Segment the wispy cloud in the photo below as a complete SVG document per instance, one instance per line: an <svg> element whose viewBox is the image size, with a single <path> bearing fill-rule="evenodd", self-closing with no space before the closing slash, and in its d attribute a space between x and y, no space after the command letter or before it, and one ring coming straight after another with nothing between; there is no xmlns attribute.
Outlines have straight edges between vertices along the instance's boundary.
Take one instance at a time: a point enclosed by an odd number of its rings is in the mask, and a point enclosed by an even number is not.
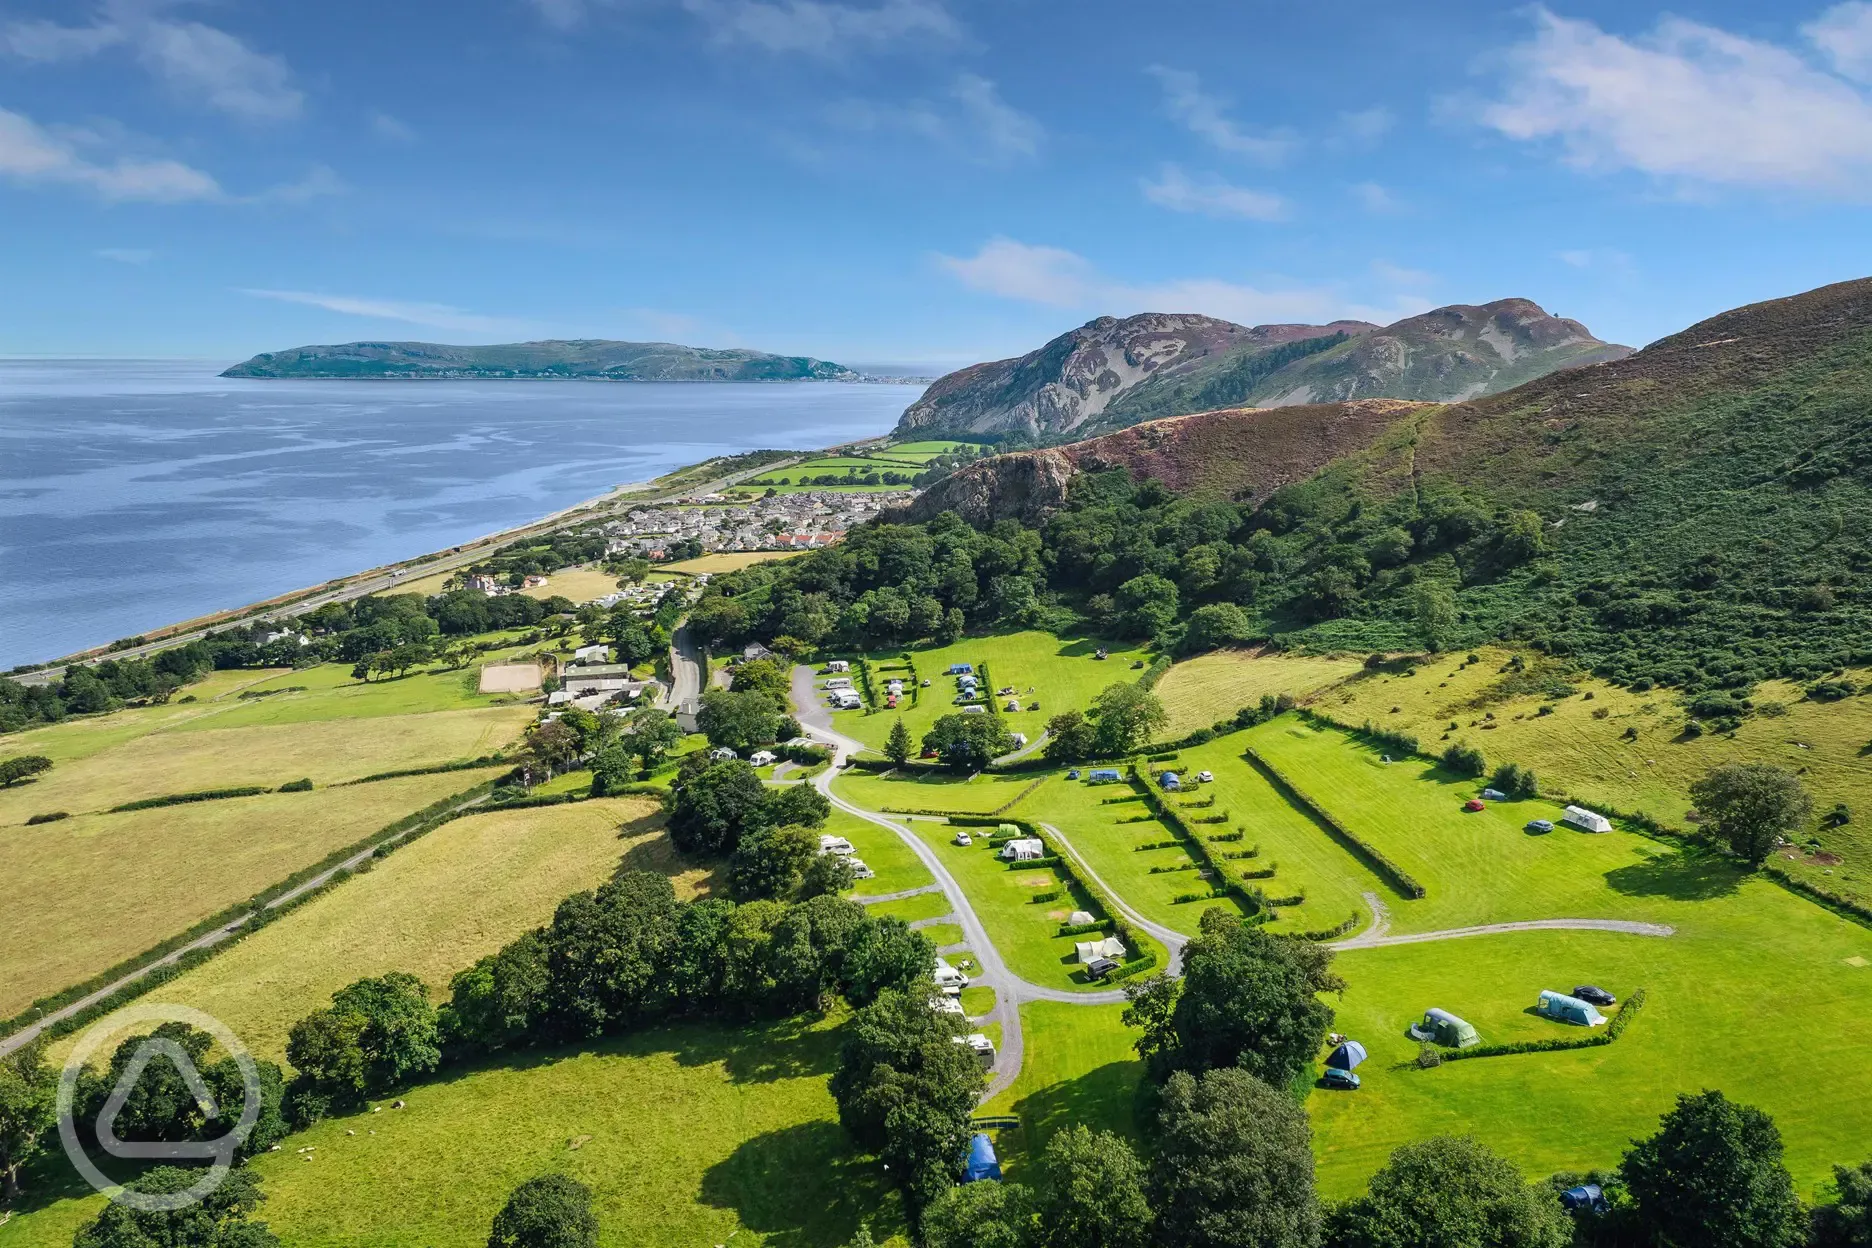
<svg viewBox="0 0 1872 1248"><path fill-rule="evenodd" d="M171 20L154 15L149 7L126 0L110 0L90 25L64 26L43 20L12 23L0 29L0 49L18 59L46 63L86 58L120 46L129 49L150 74L181 96L225 113L253 121L278 121L297 117L303 108L304 94L292 85L291 71L283 59L256 51L235 35L200 22Z"/></svg>
<svg viewBox="0 0 1872 1248"><path fill-rule="evenodd" d="M243 288L241 293L256 297L309 306L340 314L382 320L388 320L465 333L492 334L524 332L523 324L511 320L480 315L446 304L389 300L289 290Z"/></svg>
<svg viewBox="0 0 1872 1248"><path fill-rule="evenodd" d="M66 185L84 188L109 201L137 201L163 203L223 200L223 190L211 175L175 160L124 155L99 158L84 149L98 145L97 136L77 131L53 132L21 114L0 108L0 175L24 185Z"/></svg>
<svg viewBox="0 0 1872 1248"><path fill-rule="evenodd" d="M1398 296L1382 307L1350 299L1337 287L1295 287L1268 289L1212 278L1188 278L1148 284L1125 283L1103 274L1089 260L1069 250L996 237L970 257L937 256L938 264L964 285L987 294L1065 309L1123 315L1144 311L1205 313L1245 324L1298 322L1317 323L1340 319L1357 319L1387 323L1428 310L1431 304L1414 296Z"/></svg>
<svg viewBox="0 0 1872 1248"><path fill-rule="evenodd" d="M389 114L379 111L372 114L370 120L371 129L377 137L396 143L412 143L418 138L415 130L404 122Z"/></svg>
<svg viewBox="0 0 1872 1248"><path fill-rule="evenodd" d="M124 264L141 266L148 263L156 255L152 249L139 248L105 247L97 249L93 253L97 258Z"/></svg>
<svg viewBox="0 0 1872 1248"><path fill-rule="evenodd" d="M1368 181L1356 184L1350 189L1354 199L1366 212L1382 215L1400 211L1401 204L1389 190L1380 184Z"/></svg>
<svg viewBox="0 0 1872 1248"><path fill-rule="evenodd" d="M1228 100L1204 91L1198 74L1154 64L1147 69L1163 87L1165 110L1189 130L1221 151L1269 163L1279 162L1297 145L1294 137L1283 133L1256 134L1245 129L1227 115Z"/></svg>
<svg viewBox="0 0 1872 1248"><path fill-rule="evenodd" d="M1164 164L1156 180L1146 179L1140 183L1146 200L1170 210L1216 217L1271 222L1285 219L1290 212L1288 202L1279 195L1231 184L1213 176L1194 179L1176 164Z"/></svg>
<svg viewBox="0 0 1872 1248"><path fill-rule="evenodd" d="M1371 267L1373 274L1388 285L1399 287L1421 287L1433 284L1436 280L1435 275L1427 271L1402 266L1383 260L1372 261Z"/></svg>
<svg viewBox="0 0 1872 1248"><path fill-rule="evenodd" d="M1340 128L1344 135L1353 140L1364 142L1372 142L1382 137L1394 127L1396 120L1390 109L1381 106L1362 110L1344 112L1340 114Z"/></svg>
<svg viewBox="0 0 1872 1248"><path fill-rule="evenodd" d="M939 0L883 0L871 5L837 3L832 0L640 0L640 4L669 3L698 19L717 43L748 45L779 54L803 54L832 59L901 44L949 44L962 38L962 27ZM556 29L570 30L582 25L595 9L620 7L622 0L527 0L545 22Z"/></svg>
<svg viewBox="0 0 1872 1248"><path fill-rule="evenodd" d="M1587 170L1632 170L1677 182L1787 189L1862 198L1872 192L1872 98L1842 77L1827 72L1797 50L1682 18L1664 17L1650 34L1633 40L1606 33L1589 21L1567 19L1537 7L1534 36L1505 53L1500 95L1481 110L1481 122L1514 140L1557 142L1568 164ZM1842 74L1862 72L1872 51L1872 12L1862 3L1834 6L1803 32Z"/></svg>
<svg viewBox="0 0 1872 1248"><path fill-rule="evenodd" d="M904 134L940 145L966 158L987 164L1002 164L1034 154L1046 135L1040 121L1004 102L994 82L973 74L958 74L944 98L912 100L906 103L886 103L854 98L838 102L823 111L824 119L835 128L857 134Z"/></svg>
<svg viewBox="0 0 1872 1248"><path fill-rule="evenodd" d="M1854 0L1853 2L1838 4L1802 28L1802 32L1827 59L1839 74L1859 81L1872 83L1872 3Z"/></svg>

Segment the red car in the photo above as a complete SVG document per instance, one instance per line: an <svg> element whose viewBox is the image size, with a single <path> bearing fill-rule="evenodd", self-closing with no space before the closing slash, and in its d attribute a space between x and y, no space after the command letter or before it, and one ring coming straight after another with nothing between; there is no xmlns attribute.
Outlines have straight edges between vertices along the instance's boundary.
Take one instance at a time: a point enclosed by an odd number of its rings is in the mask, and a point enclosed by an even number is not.
<svg viewBox="0 0 1872 1248"><path fill-rule="evenodd" d="M1471 812L1477 812L1486 809L1485 803L1479 799L1470 799L1464 803L1463 810Z"/></svg>

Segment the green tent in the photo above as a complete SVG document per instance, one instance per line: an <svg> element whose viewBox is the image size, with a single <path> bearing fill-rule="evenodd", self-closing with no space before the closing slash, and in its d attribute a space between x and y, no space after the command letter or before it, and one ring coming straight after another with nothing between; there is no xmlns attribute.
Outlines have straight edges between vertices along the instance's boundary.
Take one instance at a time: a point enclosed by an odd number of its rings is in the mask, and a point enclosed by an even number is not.
<svg viewBox="0 0 1872 1248"><path fill-rule="evenodd" d="M1422 1021L1408 1029L1412 1038L1454 1048L1465 1048L1480 1043L1480 1037L1472 1025L1447 1011L1434 1007L1426 1010Z"/></svg>

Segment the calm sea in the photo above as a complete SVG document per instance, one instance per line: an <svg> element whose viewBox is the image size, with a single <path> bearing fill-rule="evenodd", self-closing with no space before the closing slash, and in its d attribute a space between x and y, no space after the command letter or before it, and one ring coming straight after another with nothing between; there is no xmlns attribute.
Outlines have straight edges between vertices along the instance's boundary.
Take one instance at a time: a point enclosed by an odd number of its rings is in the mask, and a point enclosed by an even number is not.
<svg viewBox="0 0 1872 1248"><path fill-rule="evenodd" d="M0 360L0 668L41 660L479 537L710 456L760 448L816 448L889 430L918 387L841 384L253 381L218 378L223 362Z"/></svg>

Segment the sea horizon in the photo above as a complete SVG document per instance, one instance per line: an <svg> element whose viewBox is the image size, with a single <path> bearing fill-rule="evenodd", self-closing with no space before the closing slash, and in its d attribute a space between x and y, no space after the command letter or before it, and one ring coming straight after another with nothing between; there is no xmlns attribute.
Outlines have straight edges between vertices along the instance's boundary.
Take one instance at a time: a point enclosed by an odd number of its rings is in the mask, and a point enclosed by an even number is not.
<svg viewBox="0 0 1872 1248"><path fill-rule="evenodd" d="M808 450L887 433L922 387L881 383L639 382L586 385L571 381L435 380L413 387L392 381L258 380L219 377L231 361L218 358L0 356L0 437L7 449L0 477L0 569L19 590L0 604L0 668L36 663L510 529L632 483L719 455L767 448Z"/></svg>

